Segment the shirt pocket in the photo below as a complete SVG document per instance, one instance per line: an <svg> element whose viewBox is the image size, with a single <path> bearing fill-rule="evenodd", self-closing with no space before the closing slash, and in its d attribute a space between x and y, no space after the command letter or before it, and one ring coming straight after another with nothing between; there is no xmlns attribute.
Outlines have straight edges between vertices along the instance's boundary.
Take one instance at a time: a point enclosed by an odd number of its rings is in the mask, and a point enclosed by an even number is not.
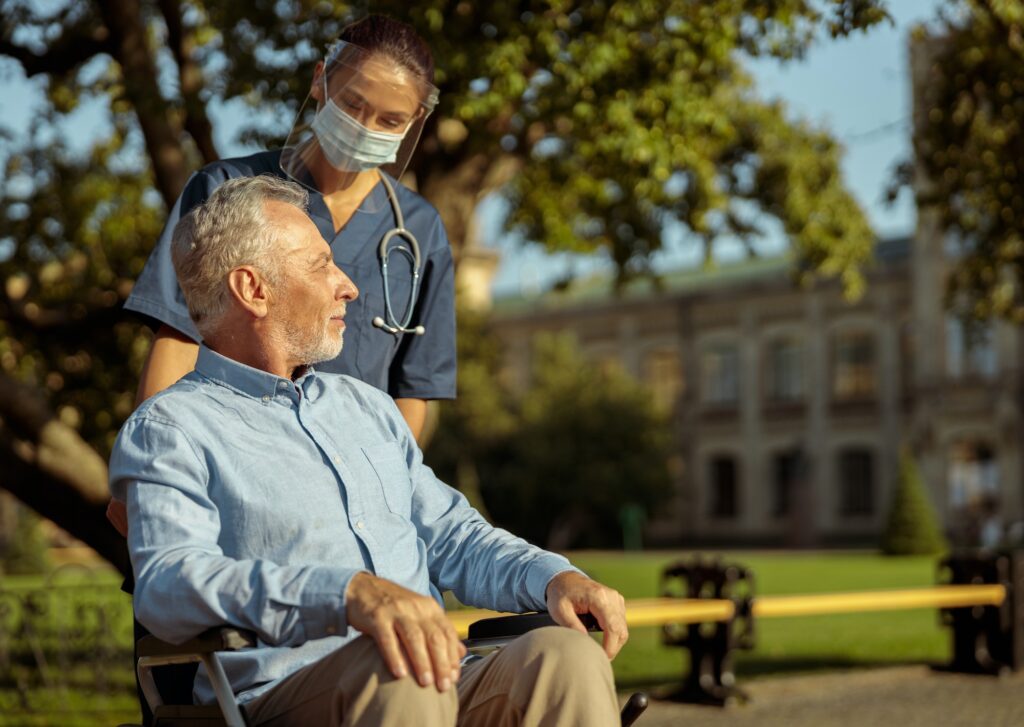
<svg viewBox="0 0 1024 727"><path fill-rule="evenodd" d="M407 519L411 518L412 483L403 451L395 441L362 448L363 453L377 477L387 509L392 513Z"/></svg>

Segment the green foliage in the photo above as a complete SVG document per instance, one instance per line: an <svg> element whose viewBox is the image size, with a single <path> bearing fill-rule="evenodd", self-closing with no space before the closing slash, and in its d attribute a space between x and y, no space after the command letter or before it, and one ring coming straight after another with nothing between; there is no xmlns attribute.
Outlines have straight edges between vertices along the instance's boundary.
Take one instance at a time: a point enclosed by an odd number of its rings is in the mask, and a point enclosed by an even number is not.
<svg viewBox="0 0 1024 727"><path fill-rule="evenodd" d="M18 512L14 531L0 549L0 574L13 575L26 575L43 573L48 570L47 544L39 526L40 518L23 506Z"/></svg>
<svg viewBox="0 0 1024 727"><path fill-rule="evenodd" d="M519 395L497 375L496 345L480 324L460 320L460 340L473 357L460 359L460 398L442 411L441 425L428 454L432 465L461 487L469 470L495 522L530 540L561 549L569 547L618 547L622 545L620 515L624 507L639 506L652 513L670 494L671 483L667 465L670 449L670 426L664 414L656 410L647 390L618 369L604 370L583 360L568 337L538 338L534 343L531 387Z"/></svg>
<svg viewBox="0 0 1024 727"><path fill-rule="evenodd" d="M868 255L872 236L861 211L840 183L838 147L826 134L788 119L781 106L760 103L740 65L747 56L798 57L823 32L838 38L885 19L882 0L628 0L570 4L557 0L505 3L432 0L416 3L381 0L371 10L409 21L435 51L441 99L411 166L422 192L441 209L454 246L460 245L476 202L485 194L501 189L512 201L510 224L553 250L607 251L619 266L620 280L649 272L650 255L661 246L661 231L680 222L707 251L720 235L756 238L759 212L778 219L793 241L801 275L840 276L851 294L860 291L859 265ZM104 455L130 409L149 334L118 312L152 247L179 179L216 153L205 108L213 100L247 104L253 109L233 138L270 145L284 137L307 90L313 67L344 24L364 14L364 3L262 0L183 1L108 0L42 5L14 0L0 10L0 55L13 59L46 90L24 139L2 128L4 176L0 192L0 374L41 387L58 415ZM499 437L507 422L500 401L485 394L461 425ZM106 110L109 123L83 152L80 129L82 108ZM140 68L124 50L141 45L160 70L156 88L131 72ZM133 18L138 8L144 28L123 43L131 27L106 27L109 18ZM460 480L475 478L471 467Z"/></svg>
<svg viewBox="0 0 1024 727"><path fill-rule="evenodd" d="M945 551L948 546L938 528L932 506L915 461L909 451L901 453L899 475L889 512L888 521L882 538L881 549L886 555L933 555Z"/></svg>
<svg viewBox="0 0 1024 727"><path fill-rule="evenodd" d="M984 0L959 0L950 3L938 30L917 40L932 55L926 78L922 79L925 105L916 123L915 154L926 179L918 189L919 205L938 213L939 224L961 242L962 254L950 278L949 297L963 315L979 318L1000 316L1024 322L1024 234L1020 223L1024 216L1024 28L1024 7L1018 2L999 2ZM904 180L909 182L909 167L904 170Z"/></svg>

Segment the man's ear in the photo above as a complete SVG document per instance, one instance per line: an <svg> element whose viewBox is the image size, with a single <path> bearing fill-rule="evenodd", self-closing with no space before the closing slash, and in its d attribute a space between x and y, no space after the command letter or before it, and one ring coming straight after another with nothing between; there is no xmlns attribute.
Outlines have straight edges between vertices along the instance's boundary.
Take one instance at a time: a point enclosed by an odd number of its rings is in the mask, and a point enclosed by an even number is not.
<svg viewBox="0 0 1024 727"><path fill-rule="evenodd" d="M269 305L270 291L266 280L255 267L248 266L241 266L232 270L228 274L227 282L230 293L235 302L255 318L265 318L269 311Z"/></svg>

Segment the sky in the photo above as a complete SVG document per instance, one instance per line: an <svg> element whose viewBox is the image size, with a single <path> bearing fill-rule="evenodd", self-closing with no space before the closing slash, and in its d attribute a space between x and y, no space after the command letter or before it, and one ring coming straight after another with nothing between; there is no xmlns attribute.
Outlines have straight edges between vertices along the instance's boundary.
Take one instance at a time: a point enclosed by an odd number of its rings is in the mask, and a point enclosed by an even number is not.
<svg viewBox="0 0 1024 727"><path fill-rule="evenodd" d="M760 97L782 100L792 118L802 118L830 131L845 148L842 166L845 181L866 212L877 234L882 238L908 234L914 229L915 215L910 195L905 193L890 207L882 198L894 165L910 155L910 96L907 43L909 30L916 24L933 19L942 0L893 0L889 7L895 22L845 40L822 40L801 60L783 64L770 59L748 64ZM502 259L493 287L496 296L534 294L570 271L578 275L610 269L610 262L603 256L548 255L538 246L501 231L503 201L491 197L480 206L481 243L500 251ZM43 79L27 82L14 61L0 60L0 123L20 135L30 133L30 121ZM668 234L665 249L655 257L656 269L667 270L700 263L700 247L680 234ZM71 121L74 141L83 149L106 130L104 115L99 105L84 105ZM240 106L212 108L216 141L226 155L245 151L232 141L233 128L243 110ZM740 253L738 246L725 242L716 248L716 258L727 261ZM763 248L769 253L783 243L769 240Z"/></svg>

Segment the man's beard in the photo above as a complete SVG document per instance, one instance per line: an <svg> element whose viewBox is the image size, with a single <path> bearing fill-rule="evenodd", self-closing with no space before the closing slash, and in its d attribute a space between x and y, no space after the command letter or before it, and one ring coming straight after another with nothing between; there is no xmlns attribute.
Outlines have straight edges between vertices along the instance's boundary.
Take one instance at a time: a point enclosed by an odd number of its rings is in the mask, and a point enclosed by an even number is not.
<svg viewBox="0 0 1024 727"><path fill-rule="evenodd" d="M317 329L303 329L296 327L287 328L284 337L284 342L292 360L300 361L304 364L310 365L334 359L339 355L343 347L344 337L342 330L335 341L330 329L332 324L328 324Z"/></svg>

